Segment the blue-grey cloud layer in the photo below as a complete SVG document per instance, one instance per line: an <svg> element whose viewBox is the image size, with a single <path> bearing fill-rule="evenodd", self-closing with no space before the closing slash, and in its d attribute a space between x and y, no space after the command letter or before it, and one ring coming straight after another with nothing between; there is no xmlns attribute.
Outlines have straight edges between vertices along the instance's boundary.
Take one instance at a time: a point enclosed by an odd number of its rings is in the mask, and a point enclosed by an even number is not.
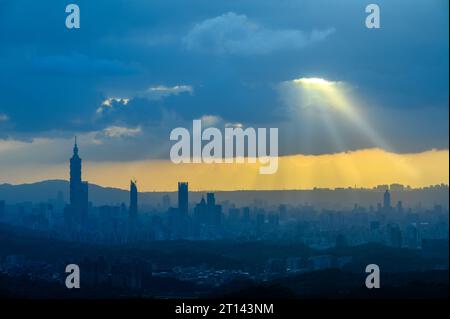
<svg viewBox="0 0 450 319"><path fill-rule="evenodd" d="M302 119L293 124L279 91L279 83L301 77L321 77L351 84L370 112L377 115L369 120L395 150L404 152L448 147L448 1L434 1L380 0L382 29L370 31L364 27L366 1L307 0L303 1L160 1L78 0L81 10L81 30L67 30L64 26L66 1L0 0L0 138L29 139L40 136L70 136L75 133L102 132L109 126L141 128L143 134L104 145L126 149L149 141L167 143L170 129L204 115L216 115L226 122L262 126L280 125L282 153L320 153L375 146L350 128L341 127L344 146L335 145L321 123L310 123L306 133ZM183 91L154 98L142 94L153 87L173 88L181 85L192 87L192 91ZM114 104L105 114L99 115L97 111L104 100L111 97L125 97L131 99L127 105ZM138 151L124 152L130 157L153 156L149 146L148 152Z"/></svg>

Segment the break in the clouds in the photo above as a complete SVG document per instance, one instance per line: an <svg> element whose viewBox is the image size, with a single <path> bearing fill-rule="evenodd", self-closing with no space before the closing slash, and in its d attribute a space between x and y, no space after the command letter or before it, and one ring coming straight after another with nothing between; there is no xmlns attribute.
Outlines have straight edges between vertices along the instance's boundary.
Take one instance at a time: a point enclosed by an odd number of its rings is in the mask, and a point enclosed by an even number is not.
<svg viewBox="0 0 450 319"><path fill-rule="evenodd" d="M118 109L123 108L128 105L129 101L135 99L146 99L150 101L156 100L160 100L171 95L178 95L184 93L188 93L192 95L194 91L193 87L189 85L178 85L172 86L160 85L155 86L151 86L147 89L135 92L128 92L126 97L109 97L102 101L101 105L97 108L96 113L100 115L107 112L112 112Z"/></svg>
<svg viewBox="0 0 450 319"><path fill-rule="evenodd" d="M103 101L102 101L101 105L96 111L97 114L103 114L103 113L116 107L117 106L121 106L119 107L125 106L128 104L129 100L129 98L119 98L116 97L112 98L107 98Z"/></svg>
<svg viewBox="0 0 450 319"><path fill-rule="evenodd" d="M160 99L172 95L177 95L182 93L186 93L193 94L194 90L192 86L188 85L178 85L172 86L160 85L152 86L147 89L146 90L134 93L134 97L147 98L151 100Z"/></svg>
<svg viewBox="0 0 450 319"><path fill-rule="evenodd" d="M138 135L142 133L141 127L131 128L116 126L111 126L106 128L103 131L106 136L109 137L115 138L116 137L132 137Z"/></svg>
<svg viewBox="0 0 450 319"><path fill-rule="evenodd" d="M301 49L318 41L322 41L335 31L333 28L322 30L315 30L308 32L292 29L273 29L265 27L251 20L245 15L240 15L233 12L228 13L212 18L207 19L195 25L183 40L187 49L202 52L209 52L217 54L241 54L245 55L264 54L268 54L278 50Z"/></svg>

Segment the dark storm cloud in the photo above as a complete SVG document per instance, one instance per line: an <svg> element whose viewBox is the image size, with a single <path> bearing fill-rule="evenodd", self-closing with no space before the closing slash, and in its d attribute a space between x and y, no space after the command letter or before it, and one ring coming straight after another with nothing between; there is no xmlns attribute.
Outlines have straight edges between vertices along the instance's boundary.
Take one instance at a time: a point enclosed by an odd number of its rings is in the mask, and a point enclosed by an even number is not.
<svg viewBox="0 0 450 319"><path fill-rule="evenodd" d="M38 73L62 75L70 76L83 75L97 76L122 75L129 75L137 72L137 67L128 66L119 61L99 59L97 60L91 59L85 55L75 54L70 56L52 56L38 57L33 60L33 69Z"/></svg>
<svg viewBox="0 0 450 319"><path fill-rule="evenodd" d="M164 136L169 128L205 115L219 116L225 121L264 126L283 123L290 120L277 87L282 82L301 77L319 77L351 84L360 98L377 116L370 119L374 127L382 131L399 151L414 151L432 148L448 148L448 108L448 3L444 1L380 1L382 29L369 31L364 25L366 1L305 0L301 1L183 1L126 1L122 0L74 1L81 7L81 29L68 31L64 26L66 1L49 1L1 0L0 5L0 93L0 136L24 139L38 136L71 135L77 132L101 132L111 126L142 128L141 139ZM313 128L311 135L314 150L308 148L280 128L284 153L301 152L335 152L319 123L311 123ZM174 87L182 85L193 87L191 92L165 95L156 100L142 93L153 87ZM115 105L100 116L97 111L105 100L112 97L129 99L128 105ZM368 141L348 139L348 149L372 146ZM168 127L158 133L149 127L157 126Z"/></svg>

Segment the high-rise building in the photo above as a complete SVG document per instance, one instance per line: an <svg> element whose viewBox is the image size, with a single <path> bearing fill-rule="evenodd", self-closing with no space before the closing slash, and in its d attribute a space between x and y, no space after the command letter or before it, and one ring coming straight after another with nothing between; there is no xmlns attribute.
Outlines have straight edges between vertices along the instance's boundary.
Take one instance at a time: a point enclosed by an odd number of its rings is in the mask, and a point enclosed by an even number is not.
<svg viewBox="0 0 450 319"><path fill-rule="evenodd" d="M203 196L200 202L201 203L196 204L194 208L194 217L196 221L197 222L201 224L207 223L208 216L207 215L207 207L206 202Z"/></svg>
<svg viewBox="0 0 450 319"><path fill-rule="evenodd" d="M88 183L82 181L82 160L78 154L78 148L76 138L73 150L73 155L70 161L70 214L72 220L78 223L83 223L86 221L88 212Z"/></svg>
<svg viewBox="0 0 450 319"><path fill-rule="evenodd" d="M391 196L389 190L386 190L383 197L383 206L384 210L389 210L391 207Z"/></svg>
<svg viewBox="0 0 450 319"><path fill-rule="evenodd" d="M215 204L215 194L213 193L207 193L207 205L210 206L214 206Z"/></svg>
<svg viewBox="0 0 450 319"><path fill-rule="evenodd" d="M178 185L178 209L181 216L187 216L188 214L188 183L184 182L179 182Z"/></svg>
<svg viewBox="0 0 450 319"><path fill-rule="evenodd" d="M130 218L135 219L137 218L138 210L138 192L136 184L136 181L130 181L130 199L129 216Z"/></svg>
<svg viewBox="0 0 450 319"><path fill-rule="evenodd" d="M206 202L203 196L201 200L195 207L194 210L194 218L197 223L210 226L219 227L222 221L222 206L216 204L215 197L215 193L207 193Z"/></svg>

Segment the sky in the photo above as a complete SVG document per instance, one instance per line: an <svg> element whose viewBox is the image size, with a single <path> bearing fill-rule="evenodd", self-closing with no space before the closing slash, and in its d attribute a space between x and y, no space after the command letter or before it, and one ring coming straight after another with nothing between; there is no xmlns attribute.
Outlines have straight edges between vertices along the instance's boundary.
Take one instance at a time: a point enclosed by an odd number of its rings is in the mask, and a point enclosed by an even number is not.
<svg viewBox="0 0 450 319"><path fill-rule="evenodd" d="M298 0L274 1L209 1L73 0L81 9L81 28L69 30L65 26L67 1L0 0L0 183L18 183L57 178L68 179L68 162L76 134L84 164L84 179L101 185L126 188L132 177L138 179L140 190L173 190L178 180L188 180L195 189L284 189L322 187L372 186L385 183L398 182L418 187L439 183L448 183L448 84L448 0L380 0L381 29L367 29L365 25L367 1ZM277 174L261 176L253 165L172 164L169 159L171 130L177 127L191 128L193 119L201 119L206 127L275 127L279 129L280 166Z"/></svg>

